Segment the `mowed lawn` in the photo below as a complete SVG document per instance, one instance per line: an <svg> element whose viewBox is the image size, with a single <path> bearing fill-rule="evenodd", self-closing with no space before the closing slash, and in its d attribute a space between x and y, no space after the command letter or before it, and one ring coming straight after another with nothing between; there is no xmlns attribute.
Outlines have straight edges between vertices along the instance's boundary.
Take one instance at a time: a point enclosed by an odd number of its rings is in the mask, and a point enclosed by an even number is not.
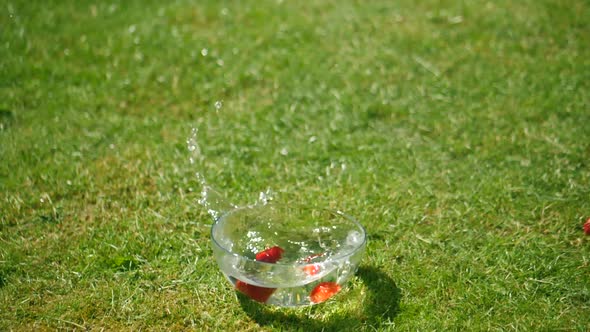
<svg viewBox="0 0 590 332"><path fill-rule="evenodd" d="M8 1L0 2L0 330L138 330L303 331L590 330L590 239L581 227L590 216L590 2L581 0L465 1L152 1ZM255 305L238 296L216 267L209 243L210 218L197 203L200 188L194 172L201 172L235 204L254 203L260 191L274 190L277 200L338 208L357 218L366 228L370 238L361 269L345 291L324 304L300 309L274 309ZM203 160L191 167L186 142L193 127L198 128Z"/></svg>

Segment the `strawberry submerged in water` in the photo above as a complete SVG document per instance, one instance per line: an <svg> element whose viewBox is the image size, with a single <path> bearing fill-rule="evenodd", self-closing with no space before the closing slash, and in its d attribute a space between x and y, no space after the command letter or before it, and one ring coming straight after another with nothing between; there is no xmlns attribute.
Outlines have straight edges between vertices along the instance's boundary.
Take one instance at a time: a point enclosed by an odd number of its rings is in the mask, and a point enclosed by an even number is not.
<svg viewBox="0 0 590 332"><path fill-rule="evenodd" d="M315 275L321 271L321 266L318 264L314 264L310 265L303 266L303 270L307 275L311 276ZM325 253L318 253L320 254L316 254L306 257L308 258L303 259L303 262L309 263L310 262L316 258L321 257L325 255Z"/></svg>
<svg viewBox="0 0 590 332"><path fill-rule="evenodd" d="M275 292L276 288L269 288L252 285L239 280L238 279L235 285L236 289L249 297L254 300L263 303L267 301L270 297ZM284 250L277 246L275 246L258 253L256 256L256 260L262 262L271 263L275 263L282 258Z"/></svg>
<svg viewBox="0 0 590 332"><path fill-rule="evenodd" d="M334 282L322 282L315 287L312 291L310 295L310 300L314 303L320 303L325 301L337 293L341 290L341 286Z"/></svg>
<svg viewBox="0 0 590 332"><path fill-rule="evenodd" d="M258 261L270 263L275 263L282 258L282 254L284 253L284 250L278 246L274 246L256 254L256 260Z"/></svg>
<svg viewBox="0 0 590 332"><path fill-rule="evenodd" d="M248 284L242 281L237 280L235 287L242 293L254 300L262 303L266 302L275 291L275 288L267 288Z"/></svg>
<svg viewBox="0 0 590 332"><path fill-rule="evenodd" d="M318 264L314 264L312 265L307 265L303 267L303 271L308 275L311 276L315 275L321 271L321 269L319 265Z"/></svg>

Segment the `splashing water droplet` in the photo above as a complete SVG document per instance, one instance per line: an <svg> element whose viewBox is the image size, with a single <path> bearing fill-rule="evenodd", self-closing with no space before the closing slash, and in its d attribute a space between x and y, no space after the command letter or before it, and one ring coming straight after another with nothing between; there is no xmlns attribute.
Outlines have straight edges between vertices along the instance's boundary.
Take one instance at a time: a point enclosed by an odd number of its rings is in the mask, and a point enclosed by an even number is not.
<svg viewBox="0 0 590 332"><path fill-rule="evenodd" d="M195 172L195 175L198 181L202 186L206 186L206 182L204 177L201 173L197 172L196 174Z"/></svg>
<svg viewBox="0 0 590 332"><path fill-rule="evenodd" d="M209 215L215 220L219 218L223 213L238 207L227 201L223 195L207 184L206 180L200 170L194 173L196 178L201 187L200 197L197 201L197 203L204 207ZM191 134L187 140L187 145L190 155L189 160L191 165L194 165L196 161L203 161L203 155L201 154L201 150L198 143L198 129L192 127Z"/></svg>
<svg viewBox="0 0 590 332"><path fill-rule="evenodd" d="M269 203L268 202L273 200L274 198L274 193L269 187L266 191L262 192L259 193L259 196L257 204L261 205L265 205Z"/></svg>
<svg viewBox="0 0 590 332"><path fill-rule="evenodd" d="M224 196L206 183L203 177L197 172L197 178L201 178L200 179L202 185L201 196L197 202L206 209L207 213L215 220L216 220L224 214L224 213L239 207L226 200Z"/></svg>
<svg viewBox="0 0 590 332"><path fill-rule="evenodd" d="M199 147L197 138L198 136L198 129L196 128L192 128L191 133L191 134L187 140L187 147L190 153L189 160L191 164L194 164L196 159L200 159L201 155L201 152Z"/></svg>

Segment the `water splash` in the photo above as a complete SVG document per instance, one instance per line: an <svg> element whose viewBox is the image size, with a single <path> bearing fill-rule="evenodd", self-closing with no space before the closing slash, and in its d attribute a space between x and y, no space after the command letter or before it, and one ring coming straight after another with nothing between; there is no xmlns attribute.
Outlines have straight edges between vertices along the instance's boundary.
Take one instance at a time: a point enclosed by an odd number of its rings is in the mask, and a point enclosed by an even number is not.
<svg viewBox="0 0 590 332"><path fill-rule="evenodd" d="M208 214L216 221L222 215L226 212L237 208L237 206L228 201L223 195L212 187L207 184L201 176L201 186L202 184L201 197L196 201L205 208Z"/></svg>
<svg viewBox="0 0 590 332"><path fill-rule="evenodd" d="M228 201L222 193L207 183L204 173L204 162L205 158L199 144L199 132L198 128L192 128L191 133L186 142L189 153L189 161L191 165L197 169L195 176L201 188L200 197L196 202L204 207L209 215L216 220L224 213L239 207ZM254 205L265 205L274 199L275 194L269 187L267 190L259 193L258 199ZM214 104L215 111L219 111L223 106L223 100L217 100Z"/></svg>
<svg viewBox="0 0 590 332"><path fill-rule="evenodd" d="M195 165L198 161L199 164L197 172L195 172L195 176L201 187L200 198L196 201L204 207L210 216L215 220L220 217L222 213L235 208L235 206L226 200L222 194L209 185L200 170L204 159L198 141L198 128L191 128L191 134L187 140L187 148L189 151L189 161L191 165Z"/></svg>
<svg viewBox="0 0 590 332"><path fill-rule="evenodd" d="M275 198L275 193L269 188L267 188L267 190L259 193L259 197L257 202L256 205L266 205Z"/></svg>
<svg viewBox="0 0 590 332"><path fill-rule="evenodd" d="M221 109L223 105L223 101L217 100L219 101L216 101L214 105L217 112Z"/></svg>
<svg viewBox="0 0 590 332"><path fill-rule="evenodd" d="M196 128L192 128L191 130L191 134L187 140L187 147L189 151L189 160L191 165L193 165L197 159L201 159L202 157L201 151L199 146L198 143L198 129ZM201 173L196 173L199 175L196 177L202 177Z"/></svg>

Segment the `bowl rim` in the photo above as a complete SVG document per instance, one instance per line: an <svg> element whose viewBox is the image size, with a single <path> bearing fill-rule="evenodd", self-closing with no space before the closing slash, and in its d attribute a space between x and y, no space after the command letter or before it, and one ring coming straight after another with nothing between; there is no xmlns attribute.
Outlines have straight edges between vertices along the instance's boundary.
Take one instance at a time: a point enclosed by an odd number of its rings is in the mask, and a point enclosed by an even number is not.
<svg viewBox="0 0 590 332"><path fill-rule="evenodd" d="M320 264L324 263L325 261L309 263L281 263L280 260L275 263L270 263L261 261L232 252L218 242L214 235L214 231L217 225L226 217L231 214L241 210L257 208L265 206L294 206L305 209L326 211L339 216L351 222L362 231L363 240L352 249L330 257L331 260L339 260L354 255L365 247L367 243L367 233L365 227L353 217L339 210L300 204L289 204L272 202L262 205L252 205L237 207L223 213L217 218L214 221L211 227L210 234L212 244L226 253L239 259L259 264L277 267L283 266L292 267L304 267L304 266Z"/></svg>

